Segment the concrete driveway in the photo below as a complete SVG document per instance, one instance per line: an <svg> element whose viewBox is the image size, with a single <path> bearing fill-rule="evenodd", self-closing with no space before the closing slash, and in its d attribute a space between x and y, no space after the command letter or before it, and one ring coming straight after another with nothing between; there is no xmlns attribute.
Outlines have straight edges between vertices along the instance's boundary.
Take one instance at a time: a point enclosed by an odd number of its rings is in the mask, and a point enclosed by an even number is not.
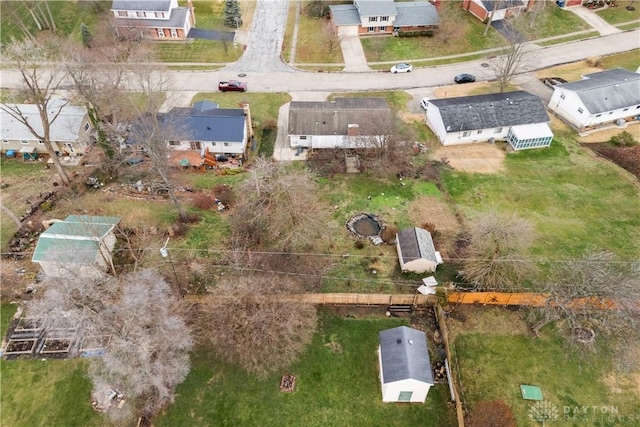
<svg viewBox="0 0 640 427"><path fill-rule="evenodd" d="M359 36L355 35L347 35L341 39L340 43L345 63L344 72L362 72L371 71L370 67L368 66L366 58Z"/></svg>

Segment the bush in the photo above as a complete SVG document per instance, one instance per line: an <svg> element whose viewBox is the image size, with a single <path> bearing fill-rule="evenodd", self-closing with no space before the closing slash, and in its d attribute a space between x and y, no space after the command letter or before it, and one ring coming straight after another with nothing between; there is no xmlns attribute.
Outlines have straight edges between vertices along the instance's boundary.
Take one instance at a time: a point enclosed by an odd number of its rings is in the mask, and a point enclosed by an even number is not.
<svg viewBox="0 0 640 427"><path fill-rule="evenodd" d="M195 207L201 210L209 210L213 207L214 203L213 197L204 193L197 193L193 198L192 202Z"/></svg>
<svg viewBox="0 0 640 427"><path fill-rule="evenodd" d="M363 249L364 247L364 242L361 240L357 240L354 244L355 248L358 249Z"/></svg>
<svg viewBox="0 0 640 427"><path fill-rule="evenodd" d="M601 68L603 65L602 59L599 57L590 57L586 59L586 64L591 67L596 67Z"/></svg>
<svg viewBox="0 0 640 427"><path fill-rule="evenodd" d="M397 227L393 226L388 226L383 229L381 233L381 237L385 243L390 244L394 244L396 239L396 235L399 231Z"/></svg>
<svg viewBox="0 0 640 427"><path fill-rule="evenodd" d="M233 191L230 186L223 184L218 184L212 189L214 197L220 201L220 202L226 206L232 205L234 201L234 195Z"/></svg>
<svg viewBox="0 0 640 427"><path fill-rule="evenodd" d="M634 138L632 134L627 131L623 131L623 132L617 135L612 136L609 141L612 145L619 147L629 147L639 144Z"/></svg>

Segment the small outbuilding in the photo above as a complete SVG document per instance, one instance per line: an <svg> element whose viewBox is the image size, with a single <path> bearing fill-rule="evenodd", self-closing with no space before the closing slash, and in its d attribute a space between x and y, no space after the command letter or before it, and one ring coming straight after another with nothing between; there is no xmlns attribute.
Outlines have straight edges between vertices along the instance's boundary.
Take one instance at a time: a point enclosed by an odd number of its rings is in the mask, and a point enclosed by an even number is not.
<svg viewBox="0 0 640 427"><path fill-rule="evenodd" d="M424 403L430 389L434 384L433 374L427 344L425 332L404 326L393 328L379 332L379 352L380 376L383 402L401 402Z"/></svg>
<svg viewBox="0 0 640 427"><path fill-rule="evenodd" d="M435 271L437 266L443 262L440 254L435 248L431 234L426 230L421 228L413 227L399 231L396 236L396 246L401 269L404 272L422 273Z"/></svg>
<svg viewBox="0 0 640 427"><path fill-rule="evenodd" d="M70 215L63 221L55 222L40 235L32 258L33 262L39 263L46 275L52 277L95 279L102 277L112 265L112 252L116 242L114 231L115 227L121 220L117 217Z"/></svg>

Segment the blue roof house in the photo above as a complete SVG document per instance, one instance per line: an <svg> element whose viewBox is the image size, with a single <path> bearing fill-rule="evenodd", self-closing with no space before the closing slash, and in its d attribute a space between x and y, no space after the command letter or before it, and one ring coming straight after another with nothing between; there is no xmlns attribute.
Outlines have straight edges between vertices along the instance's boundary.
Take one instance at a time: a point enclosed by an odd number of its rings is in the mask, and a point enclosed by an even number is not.
<svg viewBox="0 0 640 427"><path fill-rule="evenodd" d="M116 242L114 230L121 218L115 217L77 215L70 215L63 221L55 222L41 234L31 260L41 265L45 275L52 277L94 279L102 278L113 265L112 252Z"/></svg>
<svg viewBox="0 0 640 427"><path fill-rule="evenodd" d="M427 344L425 332L404 326L401 326L379 332L379 351L380 377L382 392L382 402L395 402L424 403L430 389L434 384L433 374Z"/></svg>

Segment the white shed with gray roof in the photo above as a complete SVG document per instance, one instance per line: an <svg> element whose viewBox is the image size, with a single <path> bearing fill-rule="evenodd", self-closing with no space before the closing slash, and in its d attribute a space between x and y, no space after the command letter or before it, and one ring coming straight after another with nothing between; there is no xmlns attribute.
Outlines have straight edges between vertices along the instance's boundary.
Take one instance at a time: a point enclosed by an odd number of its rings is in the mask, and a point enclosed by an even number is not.
<svg viewBox="0 0 640 427"><path fill-rule="evenodd" d="M430 389L434 385L433 374L427 344L425 332L404 326L401 326L379 332L379 347L378 352L379 356L380 376L383 402L403 402L424 403Z"/></svg>
<svg viewBox="0 0 640 427"><path fill-rule="evenodd" d="M489 141L507 140L514 150L529 148L549 147L554 135L548 125L550 120L542 101L538 96L522 91L511 92L428 100L426 107L426 123L444 146Z"/></svg>
<svg viewBox="0 0 640 427"><path fill-rule="evenodd" d="M549 103L548 107L563 120L579 131L583 131L605 125L617 123L622 124L627 121L640 120L640 74L619 68L583 75L583 80L557 85Z"/></svg>
<svg viewBox="0 0 640 427"><path fill-rule="evenodd" d="M396 237L397 252L402 272L422 273L435 271L437 266L443 262L439 252L435 250L431 234L427 230L415 227L400 230Z"/></svg>

